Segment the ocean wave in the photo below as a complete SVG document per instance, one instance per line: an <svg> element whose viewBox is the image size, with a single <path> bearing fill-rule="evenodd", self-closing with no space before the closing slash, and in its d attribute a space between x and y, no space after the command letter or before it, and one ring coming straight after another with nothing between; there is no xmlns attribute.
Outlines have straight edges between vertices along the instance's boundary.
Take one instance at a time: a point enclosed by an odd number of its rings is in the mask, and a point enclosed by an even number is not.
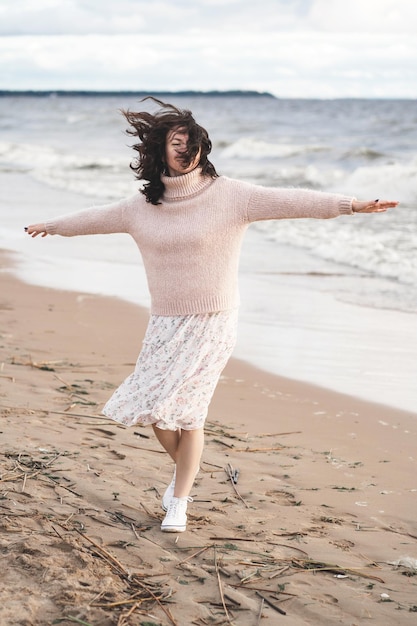
<svg viewBox="0 0 417 626"><path fill-rule="evenodd" d="M36 169L49 168L54 166L59 167L69 167L75 169L94 169L113 168L116 163L114 159L89 155L70 154L56 149L50 146L46 146L38 144L17 143L9 142L0 142L0 159L5 163L22 165Z"/></svg>
<svg viewBox="0 0 417 626"><path fill-rule="evenodd" d="M396 162L374 166L367 166L359 167L350 173L346 174L344 180L338 182L343 184L343 190L357 195L361 195L364 199L375 197L398 200L405 206L413 207L417 207L417 157L412 160L404 163Z"/></svg>
<svg viewBox="0 0 417 626"><path fill-rule="evenodd" d="M410 212L406 209L396 209L391 212L374 216L360 215L332 220L285 220L260 223L256 226L268 238L283 244L295 246L310 251L314 256L343 265L354 267L378 277L392 279L414 287L417 283L417 211ZM409 228L400 225L405 222Z"/></svg>
<svg viewBox="0 0 417 626"><path fill-rule="evenodd" d="M330 150L326 145L295 144L271 143L249 137L243 137L223 149L220 154L220 158L228 159L232 158L237 159L278 159L301 155L313 152L324 152Z"/></svg>
<svg viewBox="0 0 417 626"><path fill-rule="evenodd" d="M269 186L293 186L341 192L365 198L382 197L397 199L405 206L417 206L417 157L408 162L378 163L376 157L370 165L360 165L353 169L346 169L345 165L320 157L318 161L309 158L308 152L328 150L324 145L306 145L274 144L249 138L243 138L220 150L218 170L229 176ZM11 142L0 142L0 169L28 172L35 178L49 185L100 197L117 197L121 193L131 192L132 179L128 159L119 155L114 155L110 158L87 153L81 154L71 153L46 145ZM298 155L298 159L285 162L285 158Z"/></svg>
<svg viewBox="0 0 417 626"><path fill-rule="evenodd" d="M50 146L44 146L37 144L14 143L0 142L0 170L5 171L11 171L28 173L33 178L51 187L57 188L99 198L114 198L123 197L133 192L133 179L128 174L128 165L123 157L111 158L65 153ZM137 182L135 188L139 187Z"/></svg>
<svg viewBox="0 0 417 626"><path fill-rule="evenodd" d="M386 155L384 152L366 147L367 146L361 146L363 147L358 147L348 151L343 155L343 159L362 158L371 161L386 157Z"/></svg>

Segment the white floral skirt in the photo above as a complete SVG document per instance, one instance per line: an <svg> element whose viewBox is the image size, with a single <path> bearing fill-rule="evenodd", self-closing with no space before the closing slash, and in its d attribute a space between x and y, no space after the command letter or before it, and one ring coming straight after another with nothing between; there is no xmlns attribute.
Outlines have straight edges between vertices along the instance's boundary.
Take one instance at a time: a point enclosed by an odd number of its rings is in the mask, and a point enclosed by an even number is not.
<svg viewBox="0 0 417 626"><path fill-rule="evenodd" d="M102 412L108 417L127 426L153 424L161 429L174 430L180 429L193 430L203 426L208 412L208 407L221 373L230 357L236 342L237 321L238 311L236 309L222 312L181 316L151 316L134 372L118 388L105 405Z"/></svg>

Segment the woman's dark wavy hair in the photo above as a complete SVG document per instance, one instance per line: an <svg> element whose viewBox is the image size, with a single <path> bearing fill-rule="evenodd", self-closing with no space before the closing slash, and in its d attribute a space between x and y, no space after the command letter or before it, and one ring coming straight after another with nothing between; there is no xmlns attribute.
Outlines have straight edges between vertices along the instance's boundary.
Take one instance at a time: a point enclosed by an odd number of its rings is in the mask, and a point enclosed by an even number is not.
<svg viewBox="0 0 417 626"><path fill-rule="evenodd" d="M187 150L184 154L182 160L184 167L188 166L201 149L199 164L203 174L216 178L218 175L213 165L207 158L211 151L212 145L206 130L196 123L191 111L179 109L173 105L165 103L153 97L148 97L143 100L151 99L162 108L154 114L147 112L134 112L127 110L121 111L124 116L131 126L126 132L130 135L139 138L139 142L132 146L138 155L130 166L138 180L148 181L141 190L147 201L155 205L160 204L160 200L166 188L161 179L161 174L165 173L165 143L167 134L170 130L178 128L184 129L188 134Z"/></svg>

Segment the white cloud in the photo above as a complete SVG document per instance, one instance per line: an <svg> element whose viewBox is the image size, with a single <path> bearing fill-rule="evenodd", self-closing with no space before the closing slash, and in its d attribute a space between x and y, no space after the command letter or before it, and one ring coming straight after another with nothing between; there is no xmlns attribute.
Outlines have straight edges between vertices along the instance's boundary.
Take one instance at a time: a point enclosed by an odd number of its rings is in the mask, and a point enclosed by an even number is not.
<svg viewBox="0 0 417 626"><path fill-rule="evenodd" d="M134 9L131 1L125 2L113 2L113 12L110 4L105 0L101 3L94 3L83 0L38 0L34 2L30 0L14 0L8 7L0 6L0 33L6 35L46 35L77 34L131 32L138 32L144 28L145 22L142 11L128 9Z"/></svg>
<svg viewBox="0 0 417 626"><path fill-rule="evenodd" d="M263 0L257 3L252 0L38 0L0 0L0 34L6 35L105 34L178 32L181 36L193 32L215 31L246 32L282 32L303 31L369 33L414 33L417 15L417 3L413 0Z"/></svg>
<svg viewBox="0 0 417 626"><path fill-rule="evenodd" d="M292 97L417 97L417 43L411 18L417 12L417 3L411 0L265 0L259 6L248 0L126 0L36 0L16 0L8 7L0 0L0 31L11 35L0 37L0 89L141 89L145 90L212 89L254 89Z"/></svg>
<svg viewBox="0 0 417 626"><path fill-rule="evenodd" d="M314 0L311 4L307 19L308 27L314 30L331 32L372 33L383 33L392 34L406 33L415 34L417 21L417 3L413 0Z"/></svg>

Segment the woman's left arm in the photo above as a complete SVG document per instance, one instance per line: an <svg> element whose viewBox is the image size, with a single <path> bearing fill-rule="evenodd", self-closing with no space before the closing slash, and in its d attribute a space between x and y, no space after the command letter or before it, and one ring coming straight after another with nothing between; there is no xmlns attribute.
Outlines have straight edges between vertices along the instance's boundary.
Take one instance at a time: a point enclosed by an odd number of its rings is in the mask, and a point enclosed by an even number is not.
<svg viewBox="0 0 417 626"><path fill-rule="evenodd" d="M364 201L357 200L355 197L307 189L294 188L288 189L267 187L252 185L250 189L250 197L247 209L248 222L252 222L260 220L306 218L326 219L354 213L374 213L383 212L390 208L397 206L398 202L382 200Z"/></svg>

